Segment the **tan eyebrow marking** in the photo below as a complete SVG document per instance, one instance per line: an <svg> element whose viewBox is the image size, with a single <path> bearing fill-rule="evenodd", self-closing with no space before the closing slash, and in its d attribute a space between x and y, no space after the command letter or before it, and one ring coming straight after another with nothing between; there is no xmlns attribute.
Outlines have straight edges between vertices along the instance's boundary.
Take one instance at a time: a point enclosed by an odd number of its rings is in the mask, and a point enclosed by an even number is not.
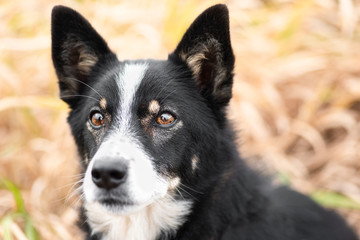
<svg viewBox="0 0 360 240"><path fill-rule="evenodd" d="M194 155L193 156L191 160L192 171L194 172L197 168L199 160L199 158L196 154Z"/></svg>
<svg viewBox="0 0 360 240"><path fill-rule="evenodd" d="M152 100L149 104L149 105L148 109L150 114L157 114L160 110L160 105L158 101L156 100Z"/></svg>
<svg viewBox="0 0 360 240"><path fill-rule="evenodd" d="M103 98L105 97L101 98L100 102L100 106L104 111L106 108L107 102L105 98Z"/></svg>
<svg viewBox="0 0 360 240"><path fill-rule="evenodd" d="M150 125L151 121L159 112L161 107L159 102L156 100L151 100L149 104L148 105L147 114L140 120L142 125L147 133L150 135L153 135L153 131Z"/></svg>

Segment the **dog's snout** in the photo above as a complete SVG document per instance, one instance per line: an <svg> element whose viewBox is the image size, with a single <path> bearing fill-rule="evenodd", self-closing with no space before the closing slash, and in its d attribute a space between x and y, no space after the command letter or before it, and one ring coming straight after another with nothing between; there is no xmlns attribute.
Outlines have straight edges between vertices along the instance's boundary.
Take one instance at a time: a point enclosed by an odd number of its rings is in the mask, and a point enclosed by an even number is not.
<svg viewBox="0 0 360 240"><path fill-rule="evenodd" d="M105 160L107 161L98 161L94 163L91 173L92 175L92 181L100 188L106 189L109 190L117 187L125 181L127 173L127 167L124 163L117 161L111 161Z"/></svg>

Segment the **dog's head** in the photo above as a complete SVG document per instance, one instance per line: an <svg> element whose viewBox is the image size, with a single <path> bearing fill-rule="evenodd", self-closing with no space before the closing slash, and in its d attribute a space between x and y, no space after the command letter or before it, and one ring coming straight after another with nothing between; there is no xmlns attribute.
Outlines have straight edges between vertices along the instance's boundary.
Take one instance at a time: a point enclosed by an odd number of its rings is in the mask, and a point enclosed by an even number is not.
<svg viewBox="0 0 360 240"><path fill-rule="evenodd" d="M230 44L228 10L224 5L217 5L208 9L193 22L174 51L165 61L153 60L119 61L101 37L83 17L73 10L59 6L54 8L52 15L52 56L59 82L61 98L70 106L71 111L68 119L81 156L85 174L83 183L84 201L88 203L96 203L111 213L127 214L141 209L157 200L170 195L172 199L189 198L196 193L186 187L190 185L195 189L208 181L207 177L212 177L208 170L214 165L213 161L218 143L217 138L225 123L224 109L231 98L234 58Z"/></svg>

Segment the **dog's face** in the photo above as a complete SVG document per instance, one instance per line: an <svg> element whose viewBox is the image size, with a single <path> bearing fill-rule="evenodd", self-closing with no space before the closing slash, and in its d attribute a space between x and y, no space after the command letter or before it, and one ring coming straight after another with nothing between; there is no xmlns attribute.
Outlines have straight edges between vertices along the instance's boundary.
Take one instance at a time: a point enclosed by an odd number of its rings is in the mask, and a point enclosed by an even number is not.
<svg viewBox="0 0 360 240"><path fill-rule="evenodd" d="M57 7L53 10L52 21L52 52L54 64L59 80L61 98L70 105L71 111L68 119L81 157L85 172L83 186L84 200L86 204L97 204L110 213L128 214L143 208L162 198L169 196L173 199L191 197L187 189L180 186L194 185L200 178L204 178L211 154L215 154L216 133L224 124L224 108L231 98L232 74L234 59L230 44L227 8L222 5L216 5L199 16L190 27L173 53L164 61L151 60L121 61L110 50L105 42L84 18L69 8Z"/></svg>

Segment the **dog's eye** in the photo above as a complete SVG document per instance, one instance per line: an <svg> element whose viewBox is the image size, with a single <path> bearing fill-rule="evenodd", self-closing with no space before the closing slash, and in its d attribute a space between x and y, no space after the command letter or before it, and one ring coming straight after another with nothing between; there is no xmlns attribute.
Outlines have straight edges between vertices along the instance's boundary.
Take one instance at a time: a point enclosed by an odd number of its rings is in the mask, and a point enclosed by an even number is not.
<svg viewBox="0 0 360 240"><path fill-rule="evenodd" d="M97 111L95 111L91 113L90 117L90 121L93 127L94 126L96 128L100 127L105 124L105 120L104 115Z"/></svg>
<svg viewBox="0 0 360 240"><path fill-rule="evenodd" d="M157 117L156 122L160 125L169 125L175 122L176 119L171 113L165 112L161 114Z"/></svg>

